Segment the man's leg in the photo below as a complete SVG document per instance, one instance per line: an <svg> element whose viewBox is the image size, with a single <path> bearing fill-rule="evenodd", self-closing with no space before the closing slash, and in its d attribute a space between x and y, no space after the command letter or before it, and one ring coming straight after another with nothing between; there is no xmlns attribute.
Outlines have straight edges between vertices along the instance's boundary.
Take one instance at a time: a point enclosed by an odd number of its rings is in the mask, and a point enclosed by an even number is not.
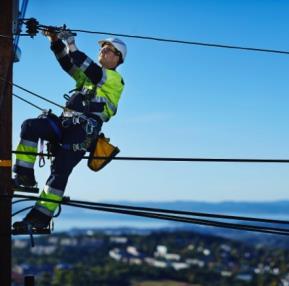
<svg viewBox="0 0 289 286"><path fill-rule="evenodd" d="M49 199L57 201L61 201L62 200L69 176L74 168L81 160L85 152L83 151L74 151L70 149L65 149L59 146L55 152L55 157L51 166L51 173L42 192L41 191L40 198L45 199ZM29 224L34 227L43 228L48 226L53 215L59 204L56 202L49 202L42 200L36 202L35 206L33 208L27 215L22 222L17 222L14 224L14 228L18 228L25 227ZM65 129L63 136L63 143L72 144L78 142L82 142L85 138L86 134L81 126L76 126L72 128Z"/></svg>
<svg viewBox="0 0 289 286"><path fill-rule="evenodd" d="M40 195L40 198L53 200L58 201L62 200L69 176L74 168L81 160L85 152L81 151L77 151L67 150L60 148L57 152L54 160L51 166L51 173L45 185L43 190ZM33 209L47 216L47 220L51 220L55 211L60 204L53 202L41 201L37 201Z"/></svg>
<svg viewBox="0 0 289 286"><path fill-rule="evenodd" d="M60 132L57 134L55 127L59 129L61 128L57 118L56 119L40 118L30 119L24 121L21 127L20 142L17 147L17 151L26 152L30 152L37 153L38 140L41 139L49 141L58 141L60 140L59 136ZM34 164L36 160L36 156L29 154L16 154L16 161L12 171L16 174L15 180L18 185L29 186L34 186L36 183L34 175ZM52 124L54 124L54 129L52 125Z"/></svg>

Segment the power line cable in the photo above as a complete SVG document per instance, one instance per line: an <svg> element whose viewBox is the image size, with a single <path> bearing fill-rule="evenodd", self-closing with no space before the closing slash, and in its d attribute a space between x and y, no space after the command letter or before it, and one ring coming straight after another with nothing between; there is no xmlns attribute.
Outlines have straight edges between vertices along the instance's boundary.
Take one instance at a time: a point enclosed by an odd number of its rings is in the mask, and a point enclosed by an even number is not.
<svg viewBox="0 0 289 286"><path fill-rule="evenodd" d="M133 35L129 34L118 33L104 32L87 30L79 29L68 29L72 32L77 32L91 34L97 34L113 36L128 38L132 38L144 40L151 40L155 41L172 43L181 44L193 45L211 47L218 48L233 49L249 51L260 52L272 53L279 54L284 54L289 55L289 51L270 49L261 48L245 47L241 46L229 45L213 43L200 42L194 41L180 40L164 38L148 36ZM64 28L42 25L38 25L38 29L44 31L50 30L53 29L57 32L61 31Z"/></svg>
<svg viewBox="0 0 289 286"><path fill-rule="evenodd" d="M61 202L54 200L47 199L43 199L38 197L30 196L18 195L14 195L14 197L21 198L30 198L37 201L41 200L43 201L54 202L69 206L87 209L107 212L118 213L129 215L159 219L180 222L218 227L234 229L241 230L252 231L266 233L284 235L289 235L289 229L271 227L251 225L239 224L222 222L214 220L197 219L184 216L179 216L163 214L148 212L149 211L126 210L117 208L107 207L102 207L91 205L87 205L85 201L81 203L77 203L69 200L65 200ZM92 205L93 203L88 202Z"/></svg>
<svg viewBox="0 0 289 286"><path fill-rule="evenodd" d="M66 108L65 107L59 104L44 97L36 93L21 86L17 84L13 83L2 77L0 77L0 80L5 82L5 81L10 85L14 86L32 95L45 101L62 109Z"/></svg>
<svg viewBox="0 0 289 286"><path fill-rule="evenodd" d="M90 201L73 200L69 199L69 200L64 199L64 202L75 204L91 206L100 207L110 208L115 209L120 209L140 211L155 213L176 214L186 216L197 216L204 217L219 218L227 220L232 220L247 221L271 224L282 224L289 225L289 221L285 220L268 219L244 216L240 216L220 214L216 214L200 212L185 211L165 209L156 208L142 207L131 206L115 204L102 203L88 202ZM17 197L24 197L28 200L38 198L33 196L23 196L21 195Z"/></svg>
<svg viewBox="0 0 289 286"><path fill-rule="evenodd" d="M129 161L147 161L170 162L204 162L227 163L278 163L287 164L289 163L289 159L250 159L228 158L199 158L177 157L146 157L119 156L111 158L112 160ZM45 153L29 152L12 150L12 154L21 154L50 157L54 156L51 154ZM96 156L92 159L108 159L108 157L102 156ZM89 156L83 156L82 159L89 159Z"/></svg>
<svg viewBox="0 0 289 286"><path fill-rule="evenodd" d="M251 221L256 222L276 224L282 224L289 225L289 221L285 220L265 219L264 218L248 217L220 214L216 214L200 212L185 211L175 210L163 209L159 208L141 207L131 206L115 204L101 203L97 203L84 201L74 200L69 200L69 202L79 204L84 204L94 206L96 206L114 208L119 208L123 209L143 211L173 214L204 217L219 218L229 220Z"/></svg>
<svg viewBox="0 0 289 286"><path fill-rule="evenodd" d="M12 216L13 217L25 211L29 210L33 208L33 206L28 206L30 207L26 207L20 210L13 213Z"/></svg>
<svg viewBox="0 0 289 286"><path fill-rule="evenodd" d="M42 108L23 98L24 97L21 97L13 93L13 96L21 100L21 101L25 102L34 107L43 112L46 110Z"/></svg>
<svg viewBox="0 0 289 286"><path fill-rule="evenodd" d="M130 210L130 211L126 210L109 208L90 206L79 204L75 204L69 202L65 205L88 209L102 211L106 212L119 213L123 214L143 217L154 218L158 219L195 224L225 228L235 229L240 230L253 231L265 233L276 234L284 235L289 236L289 229L277 228L261 226L257 226L241 224L228 223L224 222L200 219L176 216L177 215L169 215L161 214L146 212L134 211Z"/></svg>
<svg viewBox="0 0 289 286"><path fill-rule="evenodd" d="M12 85L32 95L45 101L62 109L66 108L65 107L59 104L44 97L23 87L17 84L13 83L9 81L8 80L8 84ZM0 80L3 80L2 76L1 78L0 76Z"/></svg>
<svg viewBox="0 0 289 286"><path fill-rule="evenodd" d="M31 199L27 198L25 199L20 199L12 202L12 204L21 203L22 202L31 201Z"/></svg>

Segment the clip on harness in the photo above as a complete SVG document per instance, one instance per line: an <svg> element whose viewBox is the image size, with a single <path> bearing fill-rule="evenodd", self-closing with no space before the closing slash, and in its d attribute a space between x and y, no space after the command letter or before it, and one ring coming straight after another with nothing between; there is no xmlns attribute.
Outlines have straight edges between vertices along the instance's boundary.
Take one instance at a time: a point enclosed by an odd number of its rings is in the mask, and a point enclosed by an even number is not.
<svg viewBox="0 0 289 286"><path fill-rule="evenodd" d="M39 167L41 168L45 166L45 162L44 151L44 141L42 138L40 141L40 150L39 154L40 152L39 159Z"/></svg>
<svg viewBox="0 0 289 286"><path fill-rule="evenodd" d="M85 132L87 136L85 140L81 143L71 144L62 144L62 147L66 149L71 149L74 151L87 151L87 150L91 144L92 140L96 137L95 131L98 126L99 125L97 120L88 117L82 113L77 112L73 111L64 111L63 114L64 119L62 122L63 127L65 128L70 127L70 126L79 124L82 125Z"/></svg>

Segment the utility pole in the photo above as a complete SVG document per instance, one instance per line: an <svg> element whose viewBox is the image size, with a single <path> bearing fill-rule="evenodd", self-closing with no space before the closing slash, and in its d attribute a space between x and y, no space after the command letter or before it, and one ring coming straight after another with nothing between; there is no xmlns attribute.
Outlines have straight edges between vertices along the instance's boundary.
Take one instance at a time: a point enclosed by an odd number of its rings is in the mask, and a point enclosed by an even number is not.
<svg viewBox="0 0 289 286"><path fill-rule="evenodd" d="M12 134L12 86L3 80L0 80L0 286L11 286L11 198L5 196L5 195L12 196L11 183L11 156ZM13 0L0 0L0 77L8 81L12 82L13 54L12 23Z"/></svg>

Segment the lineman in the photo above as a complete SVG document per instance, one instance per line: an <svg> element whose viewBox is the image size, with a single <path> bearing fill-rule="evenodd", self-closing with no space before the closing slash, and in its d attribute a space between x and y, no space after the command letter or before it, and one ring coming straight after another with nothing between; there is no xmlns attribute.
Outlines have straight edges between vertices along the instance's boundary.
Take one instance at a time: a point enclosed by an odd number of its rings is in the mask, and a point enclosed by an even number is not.
<svg viewBox="0 0 289 286"><path fill-rule="evenodd" d="M96 63L77 48L73 34L68 29L57 34L50 32L44 33L51 42L51 48L61 66L76 82L76 88L66 104L67 109L58 117L51 113L47 113L39 118L24 121L21 128L21 138L17 151L36 152L39 139L52 142L54 158L51 165L51 173L39 198L61 201L65 190L69 175L91 145L94 138L99 134L103 122L107 122L116 113L119 100L124 87L123 79L116 69L125 59L127 50L124 42L117 38L109 38L98 42L100 46L98 58L99 64ZM45 228L49 226L52 217L59 204L40 200L35 205L22 221L14 222L13 229ZM13 170L15 177L13 181L15 188L20 187L33 188L37 186L34 175L34 164L37 156L17 154Z"/></svg>

